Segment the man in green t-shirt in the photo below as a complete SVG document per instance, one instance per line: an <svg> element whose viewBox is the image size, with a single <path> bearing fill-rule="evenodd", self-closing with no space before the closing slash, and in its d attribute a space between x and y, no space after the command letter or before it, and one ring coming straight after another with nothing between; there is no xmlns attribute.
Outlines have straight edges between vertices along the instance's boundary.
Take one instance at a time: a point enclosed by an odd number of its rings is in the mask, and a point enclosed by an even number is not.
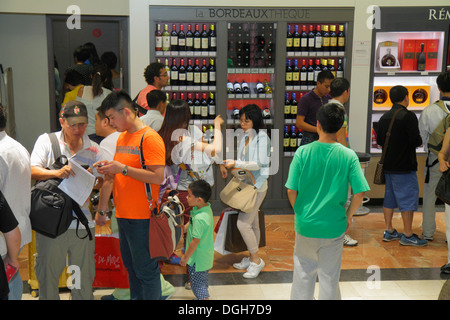
<svg viewBox="0 0 450 320"><path fill-rule="evenodd" d="M209 299L208 284L208 271L213 267L214 251L213 226L213 214L209 202L212 192L210 185L205 180L196 180L188 186L187 202L193 209L191 210L189 223L184 226L187 228L187 246L186 251L180 261L180 265L188 267L189 278L193 292L198 300L205 300Z"/></svg>
<svg viewBox="0 0 450 320"><path fill-rule="evenodd" d="M340 299L339 280L343 247L343 238L346 231L352 222L352 216L363 200L364 193L370 189L364 176L356 153L350 149L336 142L336 132L341 128L344 121L344 110L334 103L327 103L317 111L317 128L319 135L319 140L307 145L298 148L291 163L286 185L289 200L295 212L295 228L296 234L294 254L294 274L291 295L291 299L313 299L316 279L319 275L319 299ZM347 210L345 209L349 183L353 191L354 196Z"/></svg>

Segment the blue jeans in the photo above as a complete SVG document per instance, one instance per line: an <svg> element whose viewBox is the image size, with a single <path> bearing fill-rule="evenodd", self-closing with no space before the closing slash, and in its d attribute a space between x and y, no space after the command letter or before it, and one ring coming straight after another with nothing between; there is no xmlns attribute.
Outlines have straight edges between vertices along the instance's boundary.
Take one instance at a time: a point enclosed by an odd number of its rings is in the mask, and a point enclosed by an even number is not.
<svg viewBox="0 0 450 320"><path fill-rule="evenodd" d="M130 300L161 300L161 290L160 271L157 259L151 259L149 251L149 219L129 219L117 218L119 233L121 255L124 265L127 269L128 273L130 289Z"/></svg>

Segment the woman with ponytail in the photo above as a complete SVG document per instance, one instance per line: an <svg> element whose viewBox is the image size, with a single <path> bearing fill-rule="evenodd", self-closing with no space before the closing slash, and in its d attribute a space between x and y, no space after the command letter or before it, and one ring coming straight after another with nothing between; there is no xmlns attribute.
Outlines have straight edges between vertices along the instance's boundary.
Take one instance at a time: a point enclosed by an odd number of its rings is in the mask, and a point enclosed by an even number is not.
<svg viewBox="0 0 450 320"><path fill-rule="evenodd" d="M94 66L91 76L91 86L85 86L79 90L76 100L82 102L86 105L88 113L88 123L87 127L86 132L89 136L95 135L95 116L97 112L96 110L101 104L104 99L111 91L108 87L108 83L110 83L111 76L111 72L104 64Z"/></svg>

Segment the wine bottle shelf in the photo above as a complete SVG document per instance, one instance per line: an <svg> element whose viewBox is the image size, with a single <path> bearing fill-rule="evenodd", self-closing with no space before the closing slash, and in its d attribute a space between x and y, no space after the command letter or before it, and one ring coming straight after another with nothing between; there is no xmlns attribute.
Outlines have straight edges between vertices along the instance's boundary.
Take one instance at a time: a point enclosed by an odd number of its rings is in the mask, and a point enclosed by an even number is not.
<svg viewBox="0 0 450 320"><path fill-rule="evenodd" d="M345 56L345 52L337 51L328 51L324 52L287 52L287 56L288 58L293 57L306 57L304 58L311 57L343 57Z"/></svg>
<svg viewBox="0 0 450 320"><path fill-rule="evenodd" d="M252 94L227 94L227 98L230 99L244 99L242 100L249 99L271 99L273 98L273 94L263 94L265 93L256 94L250 93Z"/></svg>
<svg viewBox="0 0 450 320"><path fill-rule="evenodd" d="M197 86L174 86L170 85L170 86L165 87L165 91L182 92L187 91L191 92L204 91L216 91L216 86L201 86L203 85Z"/></svg>
<svg viewBox="0 0 450 320"><path fill-rule="evenodd" d="M205 57L216 57L216 51L156 51L155 54L156 57L200 57L198 58Z"/></svg>
<svg viewBox="0 0 450 320"><path fill-rule="evenodd" d="M228 68L227 70L228 74L273 74L275 73L275 69L273 68Z"/></svg>

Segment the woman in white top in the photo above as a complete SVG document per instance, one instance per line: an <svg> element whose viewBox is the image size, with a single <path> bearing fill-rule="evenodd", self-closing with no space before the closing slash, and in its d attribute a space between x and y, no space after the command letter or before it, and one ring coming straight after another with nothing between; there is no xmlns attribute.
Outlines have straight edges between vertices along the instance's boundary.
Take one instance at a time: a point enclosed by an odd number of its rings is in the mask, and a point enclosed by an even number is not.
<svg viewBox="0 0 450 320"><path fill-rule="evenodd" d="M232 264L235 269L248 269L243 275L246 278L256 278L265 265L264 261L258 255L260 236L259 219L258 215L259 209L267 193L268 185L267 180L269 175L270 145L270 140L265 131L261 130L264 126L261 108L254 104L250 104L242 108L239 113L241 128L244 133L239 141L237 152L237 160L227 160L220 167L223 179L227 178L228 173L227 169L238 168L247 170L251 172L254 178L254 184L257 189L257 197L255 206L252 211L247 213L239 212L238 217L237 226L241 234L249 252L250 257L244 257L241 262Z"/></svg>
<svg viewBox="0 0 450 320"><path fill-rule="evenodd" d="M97 109L101 104L104 99L111 91L111 90L107 88L107 82L108 84L111 77L111 73L109 69L104 65L96 65L93 70L91 77L92 81L90 86L85 86L80 89L77 96L76 100L82 102L86 105L88 113L88 124L86 129L86 133L90 136L95 134L95 124Z"/></svg>

